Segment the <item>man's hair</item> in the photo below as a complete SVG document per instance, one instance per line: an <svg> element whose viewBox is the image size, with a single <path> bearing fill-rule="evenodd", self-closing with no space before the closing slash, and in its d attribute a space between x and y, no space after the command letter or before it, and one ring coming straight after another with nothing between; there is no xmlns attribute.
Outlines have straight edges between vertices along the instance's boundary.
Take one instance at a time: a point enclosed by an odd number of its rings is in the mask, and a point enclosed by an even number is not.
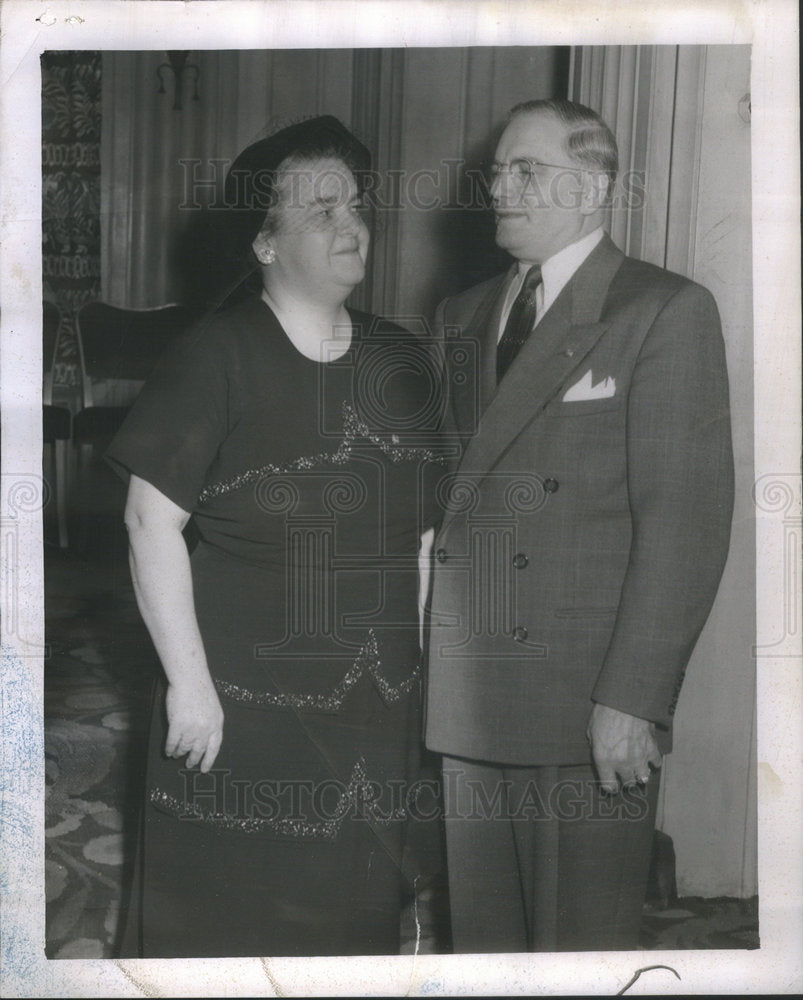
<svg viewBox="0 0 803 1000"><path fill-rule="evenodd" d="M608 174L609 181L606 201L611 199L618 169L618 150L615 137L600 115L587 106L561 98L526 101L515 105L508 114L508 121L525 114L536 112L550 112L567 127L566 148L569 157L579 165Z"/></svg>

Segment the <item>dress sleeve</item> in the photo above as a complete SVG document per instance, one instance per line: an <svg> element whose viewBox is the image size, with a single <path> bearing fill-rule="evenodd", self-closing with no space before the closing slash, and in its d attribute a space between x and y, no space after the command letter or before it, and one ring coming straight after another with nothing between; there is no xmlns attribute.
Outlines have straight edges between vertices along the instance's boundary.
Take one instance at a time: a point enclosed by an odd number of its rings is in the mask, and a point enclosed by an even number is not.
<svg viewBox="0 0 803 1000"><path fill-rule="evenodd" d="M133 474L147 481L185 511L192 512L207 478L207 473L229 431L229 384L224 340L208 330L192 335L168 352L144 387L104 457L114 470L126 481Z"/></svg>

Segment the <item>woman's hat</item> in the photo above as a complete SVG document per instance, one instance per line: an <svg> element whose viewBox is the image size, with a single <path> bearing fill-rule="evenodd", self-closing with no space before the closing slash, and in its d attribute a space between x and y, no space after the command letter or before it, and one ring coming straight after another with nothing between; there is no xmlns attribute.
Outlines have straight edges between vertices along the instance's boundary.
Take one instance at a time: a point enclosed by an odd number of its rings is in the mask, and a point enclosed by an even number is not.
<svg viewBox="0 0 803 1000"><path fill-rule="evenodd" d="M292 154L307 159L332 153L343 160L357 176L370 169L371 160L369 151L339 120L328 114L295 123L253 144L240 153L229 170L225 184L225 203L230 210L235 245L246 251L262 228L267 212L274 202L276 169Z"/></svg>

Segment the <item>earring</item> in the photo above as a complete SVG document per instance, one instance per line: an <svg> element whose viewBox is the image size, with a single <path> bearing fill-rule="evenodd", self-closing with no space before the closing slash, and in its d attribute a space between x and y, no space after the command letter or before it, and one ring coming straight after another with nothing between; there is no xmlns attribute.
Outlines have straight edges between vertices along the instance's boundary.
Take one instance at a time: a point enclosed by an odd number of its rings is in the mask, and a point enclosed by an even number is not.
<svg viewBox="0 0 803 1000"><path fill-rule="evenodd" d="M257 256L260 263L265 265L269 265L275 262L276 258L276 251L271 246L259 252Z"/></svg>

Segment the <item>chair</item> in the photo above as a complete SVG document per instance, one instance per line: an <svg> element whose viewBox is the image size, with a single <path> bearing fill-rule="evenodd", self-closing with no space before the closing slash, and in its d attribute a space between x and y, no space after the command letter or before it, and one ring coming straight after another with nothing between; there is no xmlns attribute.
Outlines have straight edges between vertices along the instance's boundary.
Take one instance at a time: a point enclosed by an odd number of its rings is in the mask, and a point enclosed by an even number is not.
<svg viewBox="0 0 803 1000"><path fill-rule="evenodd" d="M55 490L59 546L65 549L68 545L67 512L67 495L68 445L71 435L71 413L68 408L53 405L53 373L60 317L59 307L49 301L43 301L43 444L52 449L55 468Z"/></svg>
<svg viewBox="0 0 803 1000"><path fill-rule="evenodd" d="M166 347L188 328L194 315L183 306L172 304L155 308L138 310L118 308L96 300L83 306L78 315L78 337L82 374L82 410L74 417L73 433L76 443L85 443L112 436L122 423L131 405Z"/></svg>
<svg viewBox="0 0 803 1000"><path fill-rule="evenodd" d="M80 476L84 487L93 455L106 446L122 424L132 404L165 348L187 329L196 316L188 309L176 304L141 310L119 308L99 301L86 303L79 311L77 323L82 385L82 409L72 418L73 441L78 450ZM87 505L82 502L82 538L85 534Z"/></svg>

